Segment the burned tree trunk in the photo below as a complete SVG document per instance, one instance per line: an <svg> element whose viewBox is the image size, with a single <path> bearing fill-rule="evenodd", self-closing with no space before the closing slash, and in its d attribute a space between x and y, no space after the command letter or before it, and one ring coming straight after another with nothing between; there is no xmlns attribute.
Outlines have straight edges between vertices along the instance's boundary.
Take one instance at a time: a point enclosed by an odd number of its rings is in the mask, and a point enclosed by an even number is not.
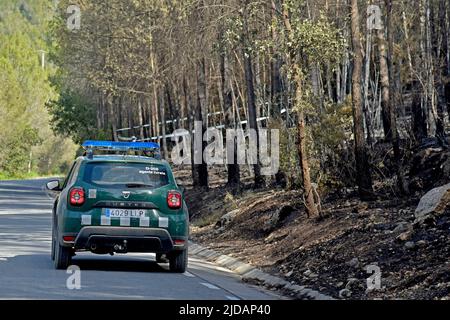
<svg viewBox="0 0 450 320"><path fill-rule="evenodd" d="M390 100L390 82L388 64L388 60L386 46L385 32L384 28L380 28L382 29L377 30L378 44L379 56L380 68L381 96L382 118L384 133L385 137L387 141L392 141L394 133L395 128L393 127L395 119L395 114L393 117L393 107Z"/></svg>
<svg viewBox="0 0 450 320"><path fill-rule="evenodd" d="M247 94L248 124L248 128L256 133L256 159L253 159L255 163L253 164L254 178L254 185L256 189L264 185L264 179L261 174L260 157L259 153L260 149L259 140L259 132L257 122L256 95L254 85L254 75L253 68L252 53L247 50L250 41L249 37L248 22L248 1L246 1L244 10L243 11L243 20L244 28L242 38L242 51L244 62L245 81Z"/></svg>
<svg viewBox="0 0 450 320"><path fill-rule="evenodd" d="M195 135L201 136L201 142L194 143L195 151L196 155L195 159L196 159L194 167L196 178L194 182L197 186L201 187L208 188L209 184L208 173L208 169L203 157L204 151L206 147L206 142L202 140L207 128L207 117L208 111L206 73L206 65L205 58L203 58L198 65L197 84L197 104L195 114L195 121L201 122L201 127L195 129L197 130L201 130L202 133L196 132Z"/></svg>
<svg viewBox="0 0 450 320"><path fill-rule="evenodd" d="M116 114L114 111L114 102L113 104L114 99L111 94L108 93L106 96L106 104L108 115L108 120L109 120L112 132L112 136L114 141L119 141L119 139L117 131L117 123Z"/></svg>
<svg viewBox="0 0 450 320"><path fill-rule="evenodd" d="M380 64L380 69L382 92L382 101L383 115L387 110L388 126L384 128L388 130L385 134L386 139L392 143L394 154L395 171L397 176L398 186L401 192L405 194L409 193L407 180L405 182L401 160L400 140L397 125L397 114L395 104L393 84L394 82L392 74L393 74L394 45L392 25L392 13L393 5L392 0L385 0L386 5L387 17L386 27L388 36L388 52L386 49L384 31L383 29L378 30L378 41Z"/></svg>
<svg viewBox="0 0 450 320"><path fill-rule="evenodd" d="M354 64L352 78L352 98L354 125L355 155L357 174L357 185L358 183L360 197L365 200L373 197L373 192L372 181L365 141L363 112L362 101L361 81L362 69L362 51L360 39L360 18L357 0L351 0L351 5L350 9L351 17L351 24L352 40L354 55Z"/></svg>
<svg viewBox="0 0 450 320"><path fill-rule="evenodd" d="M225 51L221 55L220 65L222 86L222 94L224 107L225 127L227 129L235 129L235 125L233 107L233 101L232 84L230 74L230 67L228 57ZM227 185L233 189L233 190L238 191L240 184L240 168L237 162L237 142L234 137L233 144L234 154L232 161L228 161L227 167L228 173Z"/></svg>

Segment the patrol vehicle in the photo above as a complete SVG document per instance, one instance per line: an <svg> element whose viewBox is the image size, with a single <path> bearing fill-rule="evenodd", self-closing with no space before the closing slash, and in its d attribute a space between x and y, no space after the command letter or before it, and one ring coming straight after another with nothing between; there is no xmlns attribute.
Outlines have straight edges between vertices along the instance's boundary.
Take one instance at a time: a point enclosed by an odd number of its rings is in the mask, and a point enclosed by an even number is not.
<svg viewBox="0 0 450 320"><path fill-rule="evenodd" d="M57 194L53 208L52 239L51 256L56 269L66 269L71 263L72 257L78 252L86 251L98 254L123 254L131 252L148 253L156 253L157 262L168 261L170 271L182 273L186 270L188 257L189 214L183 195L183 189L178 186L168 163L159 157L159 145L155 143L127 142L87 141L82 145L86 153L76 160L64 181L54 180L47 183L47 189Z"/></svg>

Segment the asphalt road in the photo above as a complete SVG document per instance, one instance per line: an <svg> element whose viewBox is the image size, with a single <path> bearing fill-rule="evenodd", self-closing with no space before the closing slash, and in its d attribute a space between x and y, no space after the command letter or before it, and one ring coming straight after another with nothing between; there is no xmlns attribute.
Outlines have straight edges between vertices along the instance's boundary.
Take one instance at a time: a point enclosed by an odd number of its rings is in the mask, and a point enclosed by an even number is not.
<svg viewBox="0 0 450 320"><path fill-rule="evenodd" d="M134 254L110 256L100 256L86 253L78 254L72 263L80 268L81 289L68 289L67 281L71 275L64 271L54 270L50 257L51 237L51 209L53 201L44 190L45 180L28 180L26 181L0 181L0 299L98 299L102 300L119 299L162 299L219 300L276 299L280 298L270 292L244 284L233 274L208 262L190 257L188 271L184 274L173 274L168 272L168 266L156 263L152 254Z"/></svg>

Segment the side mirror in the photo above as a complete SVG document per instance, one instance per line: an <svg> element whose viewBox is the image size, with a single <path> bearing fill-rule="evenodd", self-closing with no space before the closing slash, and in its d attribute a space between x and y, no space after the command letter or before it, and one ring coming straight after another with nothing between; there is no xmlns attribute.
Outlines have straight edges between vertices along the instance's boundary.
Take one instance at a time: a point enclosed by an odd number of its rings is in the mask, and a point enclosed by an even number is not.
<svg viewBox="0 0 450 320"><path fill-rule="evenodd" d="M61 187L60 182L59 180L51 180L53 181L49 181L46 185L46 188L51 191L58 192L62 191Z"/></svg>

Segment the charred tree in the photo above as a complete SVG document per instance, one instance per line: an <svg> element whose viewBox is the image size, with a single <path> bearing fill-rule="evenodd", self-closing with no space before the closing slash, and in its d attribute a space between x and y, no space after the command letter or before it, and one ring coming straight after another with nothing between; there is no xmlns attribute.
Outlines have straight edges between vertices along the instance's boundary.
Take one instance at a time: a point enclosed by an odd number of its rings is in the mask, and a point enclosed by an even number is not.
<svg viewBox="0 0 450 320"><path fill-rule="evenodd" d="M354 51L352 81L352 103L354 123L355 156L357 176L357 182L361 199L366 200L371 199L373 195L372 179L369 164L364 131L364 122L362 100L362 92L361 88L362 76L362 63L363 61L360 28L360 18L358 4L358 0L351 0L350 15L351 13L351 28L353 51Z"/></svg>

